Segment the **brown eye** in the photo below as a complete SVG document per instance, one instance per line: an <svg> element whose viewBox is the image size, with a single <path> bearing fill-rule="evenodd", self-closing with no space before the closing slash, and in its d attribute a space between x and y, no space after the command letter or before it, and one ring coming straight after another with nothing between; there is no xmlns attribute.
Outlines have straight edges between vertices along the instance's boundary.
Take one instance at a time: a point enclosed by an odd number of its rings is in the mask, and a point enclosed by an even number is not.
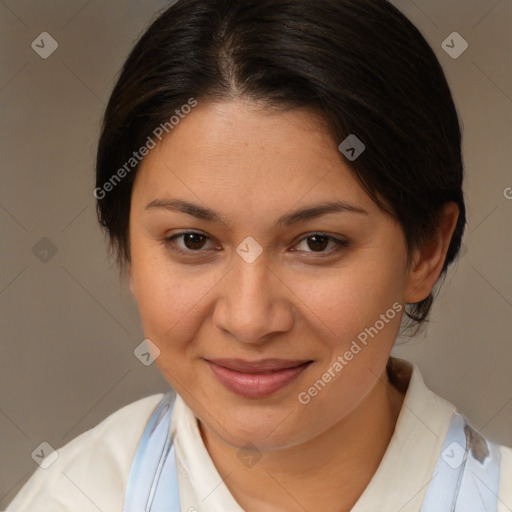
<svg viewBox="0 0 512 512"><path fill-rule="evenodd" d="M165 245L168 249L176 252L185 254L202 253L206 252L206 250L202 250L210 239L210 237L201 233L193 232L184 232L165 238L164 241ZM181 243L177 242L181 239Z"/></svg>
<svg viewBox="0 0 512 512"><path fill-rule="evenodd" d="M202 248L207 238L206 236L196 233L189 233L183 235L183 242L186 248L192 250L197 250Z"/></svg>
<svg viewBox="0 0 512 512"><path fill-rule="evenodd" d="M302 239L297 246L298 248L302 243L305 247L299 252L323 254L331 254L349 246L348 242L344 240L335 238L326 234L316 233ZM328 247L332 242L332 245L330 249Z"/></svg>
<svg viewBox="0 0 512 512"><path fill-rule="evenodd" d="M329 237L316 235L307 238L308 242L307 243L309 248L316 252L319 251L323 251L327 246L329 241Z"/></svg>

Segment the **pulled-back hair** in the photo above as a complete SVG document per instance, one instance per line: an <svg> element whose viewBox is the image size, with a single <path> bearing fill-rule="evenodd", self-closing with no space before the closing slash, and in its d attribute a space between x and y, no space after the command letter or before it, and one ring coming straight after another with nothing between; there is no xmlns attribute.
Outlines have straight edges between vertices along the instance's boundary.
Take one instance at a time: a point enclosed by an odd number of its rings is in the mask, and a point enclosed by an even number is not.
<svg viewBox="0 0 512 512"><path fill-rule="evenodd" d="M180 0L163 12L142 35L125 62L106 109L97 154L96 191L98 219L109 236L110 248L122 271L130 260L129 222L132 187L138 167L133 154L154 138L160 125L170 132L169 119L192 101L222 101L239 98L257 101L269 109L309 109L321 114L335 139L341 143L349 134L355 134L367 147L360 157L347 163L369 195L379 206L398 219L406 237L409 255L436 231L444 202L453 201L458 205L460 213L443 268L442 276L459 251L466 220L463 192L463 165L459 119L444 73L433 51L418 30L389 2L382 0ZM406 308L407 316L419 325L427 319L433 300L432 292L427 298Z"/></svg>

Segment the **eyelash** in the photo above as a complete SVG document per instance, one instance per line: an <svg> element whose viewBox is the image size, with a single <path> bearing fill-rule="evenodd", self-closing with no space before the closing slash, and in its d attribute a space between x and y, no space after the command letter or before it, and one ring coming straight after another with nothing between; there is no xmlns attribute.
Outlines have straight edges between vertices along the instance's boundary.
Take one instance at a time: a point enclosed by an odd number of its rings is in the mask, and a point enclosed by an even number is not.
<svg viewBox="0 0 512 512"><path fill-rule="evenodd" d="M203 233L192 231L183 231L185 232L178 233L164 239L163 242L168 249L183 255L190 256L194 255L194 252L198 254L205 251L200 249L195 251L188 249L184 249L176 245L175 240L186 235L192 234L199 235L206 238L208 241L212 239ZM336 238L320 232L314 232L300 239L296 245L310 238L316 237L325 238L335 243L336 246L332 249L327 251L321 251L317 252L313 251L304 251L308 254L320 255L324 254L329 256L340 251L341 249L349 247L349 242L345 240Z"/></svg>

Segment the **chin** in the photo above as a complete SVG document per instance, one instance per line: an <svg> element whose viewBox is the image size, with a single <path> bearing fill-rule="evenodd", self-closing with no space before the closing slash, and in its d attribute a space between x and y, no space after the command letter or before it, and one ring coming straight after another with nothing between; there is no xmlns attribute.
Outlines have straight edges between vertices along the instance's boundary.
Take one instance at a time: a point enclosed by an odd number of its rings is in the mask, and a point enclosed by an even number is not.
<svg viewBox="0 0 512 512"><path fill-rule="evenodd" d="M245 414L238 407L238 413L220 418L213 424L213 433L224 442L236 449L244 449L249 443L261 451L275 451L291 447L307 440L304 428L295 429L302 423L291 414L280 412L276 415L266 414L253 408L251 412ZM219 424L225 426L219 428Z"/></svg>

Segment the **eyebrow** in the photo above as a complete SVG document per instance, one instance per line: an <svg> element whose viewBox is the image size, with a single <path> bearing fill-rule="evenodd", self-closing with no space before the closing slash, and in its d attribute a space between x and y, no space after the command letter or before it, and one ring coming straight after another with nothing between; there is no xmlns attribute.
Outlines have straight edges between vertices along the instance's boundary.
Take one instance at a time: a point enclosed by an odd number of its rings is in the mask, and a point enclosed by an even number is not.
<svg viewBox="0 0 512 512"><path fill-rule="evenodd" d="M325 215L331 213L352 213L368 215L367 211L343 201L329 201L301 209L284 215L277 220L275 224L276 227L285 226L289 226ZM145 210L156 209L163 209L185 213L200 219L212 222L219 222L228 225L228 223L223 217L213 210L187 201L176 199L155 199L146 206Z"/></svg>

